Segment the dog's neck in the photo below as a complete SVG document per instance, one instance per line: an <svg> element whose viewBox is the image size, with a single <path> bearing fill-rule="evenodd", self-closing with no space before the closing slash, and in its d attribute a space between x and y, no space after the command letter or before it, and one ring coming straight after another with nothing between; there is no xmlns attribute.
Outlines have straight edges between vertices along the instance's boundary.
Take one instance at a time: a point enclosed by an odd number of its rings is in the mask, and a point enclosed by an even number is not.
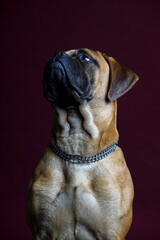
<svg viewBox="0 0 160 240"><path fill-rule="evenodd" d="M116 112L117 102L103 103L99 104L98 102L93 100L88 102L84 102L78 107L80 108L69 107L66 110L55 106L55 111L53 115L53 127L52 131L53 139L61 150L69 154L87 156L91 156L101 151L107 147L118 141L118 133L116 127Z"/></svg>

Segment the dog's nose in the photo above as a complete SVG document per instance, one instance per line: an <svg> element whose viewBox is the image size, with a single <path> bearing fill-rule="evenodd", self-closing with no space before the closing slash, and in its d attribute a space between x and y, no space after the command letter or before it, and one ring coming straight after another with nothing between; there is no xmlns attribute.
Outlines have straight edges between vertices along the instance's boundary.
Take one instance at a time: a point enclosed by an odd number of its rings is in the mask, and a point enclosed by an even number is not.
<svg viewBox="0 0 160 240"><path fill-rule="evenodd" d="M56 58L63 57L67 54L66 53L62 51L58 52L57 52L53 55L53 59L56 60Z"/></svg>
<svg viewBox="0 0 160 240"><path fill-rule="evenodd" d="M66 54L62 51L60 51L59 53L58 51L58 56L60 56L60 57L65 55Z"/></svg>

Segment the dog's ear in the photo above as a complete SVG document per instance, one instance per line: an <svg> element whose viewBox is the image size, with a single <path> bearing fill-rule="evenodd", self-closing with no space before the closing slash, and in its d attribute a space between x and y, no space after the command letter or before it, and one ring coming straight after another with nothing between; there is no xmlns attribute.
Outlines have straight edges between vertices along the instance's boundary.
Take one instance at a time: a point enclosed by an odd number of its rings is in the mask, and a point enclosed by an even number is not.
<svg viewBox="0 0 160 240"><path fill-rule="evenodd" d="M139 80L139 78L136 73L126 67L121 65L111 57L108 57L106 54L102 53L103 56L108 63L110 68L110 80L108 90L108 97L109 101L113 101L117 99L123 95L129 90L130 90L135 83Z"/></svg>

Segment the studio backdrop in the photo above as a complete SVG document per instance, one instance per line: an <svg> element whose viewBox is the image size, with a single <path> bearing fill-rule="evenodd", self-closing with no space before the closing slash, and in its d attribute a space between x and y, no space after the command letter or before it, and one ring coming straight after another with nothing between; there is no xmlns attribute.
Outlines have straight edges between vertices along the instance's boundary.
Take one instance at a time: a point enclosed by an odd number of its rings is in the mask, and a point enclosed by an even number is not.
<svg viewBox="0 0 160 240"><path fill-rule="evenodd" d="M122 147L127 164L133 179L135 191L132 226L127 236L127 240L160 240L159 220L160 210L159 200L160 196L159 159L159 152L160 146L159 141L160 105L159 101L160 85L159 75L160 37L159 25L160 19L160 10L159 1L141 0L137 1L117 0L84 1L40 0L24 1L16 0L5 0L0 3L0 49L1 92L0 96L1 112L1 132L0 136L1 156L0 160L1 172L0 176L1 192L1 215L0 234L2 240L32 240L31 234L25 219L25 207L27 186L32 173L42 154L45 147L51 139L52 117L53 109L43 96L42 83L44 66L56 51L83 48L88 48L101 51L114 58L120 63L128 67L138 74L140 79L132 90L118 100L118 115L117 124L120 137L118 145Z"/></svg>

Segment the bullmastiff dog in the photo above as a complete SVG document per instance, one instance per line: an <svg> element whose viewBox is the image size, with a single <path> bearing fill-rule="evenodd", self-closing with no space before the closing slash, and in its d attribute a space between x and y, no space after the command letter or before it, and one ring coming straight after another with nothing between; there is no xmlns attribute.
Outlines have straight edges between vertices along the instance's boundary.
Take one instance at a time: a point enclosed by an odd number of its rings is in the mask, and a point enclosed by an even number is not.
<svg viewBox="0 0 160 240"><path fill-rule="evenodd" d="M124 240L132 221L132 204L134 192L131 176L126 164L122 150L116 144L119 138L116 126L117 104L117 99L127 92L137 81L138 77L134 72L118 63L117 61L103 53L87 49L80 49L56 53L53 57L46 65L44 72L44 80L43 84L45 97L52 105L54 109L53 119L52 140L46 148L31 178L28 189L27 199L26 216L29 227L32 232L34 240Z"/></svg>

